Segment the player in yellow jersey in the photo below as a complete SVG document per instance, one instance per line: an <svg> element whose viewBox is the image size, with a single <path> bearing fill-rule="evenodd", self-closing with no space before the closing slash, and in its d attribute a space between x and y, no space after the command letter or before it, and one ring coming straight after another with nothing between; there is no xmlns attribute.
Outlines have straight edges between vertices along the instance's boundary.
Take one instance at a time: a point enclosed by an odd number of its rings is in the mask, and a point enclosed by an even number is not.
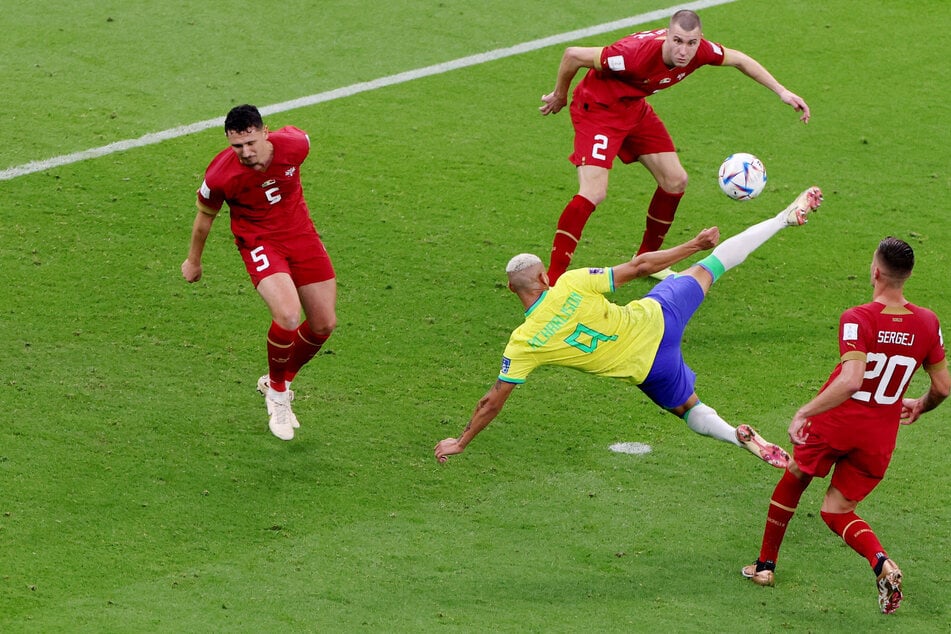
<svg viewBox="0 0 951 634"><path fill-rule="evenodd" d="M577 269L564 274L552 288L541 259L531 254L520 254L511 259L506 269L510 287L525 307L525 322L512 333L503 355L499 378L479 403L460 437L441 440L433 450L439 463L460 452L495 418L516 386L524 382L533 369L543 365L559 365L635 383L654 403L682 418L692 431L740 446L777 468L785 468L790 456L781 448L764 440L748 424L734 427L722 419L713 408L702 403L694 390L695 374L685 363L680 348L684 328L714 282L782 228L805 224L808 214L819 208L822 198L820 189L812 186L780 213L720 243L718 228L705 229L688 242L666 250L644 253L612 268ZM682 273L672 276L659 283L643 298L622 306L609 302L603 295L634 279L647 276L715 246L714 252Z"/></svg>

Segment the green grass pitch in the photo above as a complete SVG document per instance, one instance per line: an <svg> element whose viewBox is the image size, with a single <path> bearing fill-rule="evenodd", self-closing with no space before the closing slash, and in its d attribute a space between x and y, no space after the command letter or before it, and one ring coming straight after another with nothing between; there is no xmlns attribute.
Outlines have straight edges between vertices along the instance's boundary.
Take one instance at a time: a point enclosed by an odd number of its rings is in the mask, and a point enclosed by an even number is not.
<svg viewBox="0 0 951 634"><path fill-rule="evenodd" d="M537 372L465 454L437 466L431 447L460 429L496 374L507 335L520 321L519 305L504 286L503 264L518 251L547 252L557 216L576 188L568 113L542 119L538 97L551 90L563 44L266 117L272 128L291 123L310 132L314 147L302 173L310 207L338 271L340 328L295 383L300 432L291 444L272 438L255 381L263 371L266 309L247 281L224 218L216 223L204 258L205 279L189 286L180 278L201 174L225 140L219 128L0 182L0 276L4 293L0 318L0 632L222 632L295 631L451 632L856 631L946 632L951 616L951 490L945 450L951 443L951 406L903 430L888 478L859 509L906 574L906 600L893 618L880 616L868 566L825 527L818 515L824 483L814 482L788 532L774 589L756 588L737 574L757 553L766 506L779 473L728 446L696 436L629 386L559 370ZM826 192L825 206L805 228L783 232L719 282L687 331L685 349L703 399L731 421L751 423L780 442L793 411L817 390L836 361L835 327L841 310L869 298L868 261L879 238L892 233L912 242L919 260L907 294L951 323L949 284L951 120L947 102L950 14L944 0L878 3L737 1L701 10L707 37L752 54L813 107L808 127L774 96L731 69L706 69L652 102L670 128L692 180L668 243L716 223L727 236L776 211L813 182ZM0 79L6 114L1 170L217 117L237 103L273 104L667 7L666 2L560 0L269 2L257 5L38 0L0 11ZM638 241L653 182L641 167L617 167L608 198L591 219L575 258L578 265L613 265L627 258ZM766 163L770 184L755 201L736 204L716 189L716 166L734 151L752 151ZM614 455L607 446L625 440L653 446L645 456ZM616 294L622 302L646 293L652 282L636 281ZM580 42L602 46L625 34L620 30Z"/></svg>

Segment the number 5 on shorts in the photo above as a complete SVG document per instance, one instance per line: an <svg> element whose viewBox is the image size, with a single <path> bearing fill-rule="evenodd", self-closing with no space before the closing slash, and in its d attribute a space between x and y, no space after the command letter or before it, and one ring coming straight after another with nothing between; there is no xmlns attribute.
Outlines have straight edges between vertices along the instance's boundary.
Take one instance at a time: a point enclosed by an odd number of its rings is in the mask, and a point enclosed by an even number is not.
<svg viewBox="0 0 951 634"><path fill-rule="evenodd" d="M264 250L265 246L260 246L250 251L251 259L258 264L255 271L259 272L263 271L270 266L269 260Z"/></svg>

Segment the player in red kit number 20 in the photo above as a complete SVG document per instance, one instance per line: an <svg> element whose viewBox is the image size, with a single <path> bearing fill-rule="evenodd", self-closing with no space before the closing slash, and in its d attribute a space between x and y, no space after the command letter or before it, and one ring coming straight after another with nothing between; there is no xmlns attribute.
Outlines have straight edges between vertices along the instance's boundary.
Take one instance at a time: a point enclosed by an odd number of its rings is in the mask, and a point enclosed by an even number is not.
<svg viewBox="0 0 951 634"><path fill-rule="evenodd" d="M213 221L225 203L229 206L232 233L253 284L270 310L272 321L267 336L268 373L258 380L257 388L265 396L271 433L283 440L291 440L299 423L291 408L293 397L289 384L299 371L321 348L335 328L336 281L333 266L316 230L304 199L299 170L310 150L310 138L302 131L290 125L270 133L255 106L243 105L232 108L225 120L225 130L230 147L217 155L209 165L197 194L198 211L193 227L188 257L182 265L182 273L187 282L197 282L202 276L201 256ZM306 319L301 321L302 309Z"/></svg>
<svg viewBox="0 0 951 634"><path fill-rule="evenodd" d="M885 613L895 612L902 599L902 574L896 563L889 558L870 526L854 510L884 477L895 447L900 423L911 424L923 413L935 408L948 396L951 385L938 317L931 311L907 302L903 294L904 281L911 275L915 257L911 246L891 236L881 241L872 259L873 302L848 309L841 316L839 330L840 361L817 396L798 410L788 429L795 453L772 495L758 561L741 569L743 575L759 585L773 586L776 562L788 523L792 519L802 495L814 477L823 478L832 473L820 514L828 527L868 561L876 577L880 609ZM903 398L913 374L922 365L930 378L930 387L919 399Z"/></svg>
<svg viewBox="0 0 951 634"><path fill-rule="evenodd" d="M704 65L733 67L777 94L782 101L801 113L801 121L808 122L811 113L804 100L784 87L757 61L745 54L704 39L699 16L691 10L681 10L672 15L668 28L636 33L605 47L568 47L559 65L554 91L542 97L541 115L557 114L568 102L568 92L573 79L581 68L589 69L574 91L570 111L574 134L574 150L569 159L577 168L579 190L563 211L558 221L547 274L552 285L568 267L588 218L606 197L610 170L616 156L624 163L641 162L655 179L657 186L647 210L646 227L637 254L655 251L661 247L687 185L688 177L679 160L673 141L663 123L646 100L650 95L675 85ZM653 275L662 278L670 274L669 269Z"/></svg>

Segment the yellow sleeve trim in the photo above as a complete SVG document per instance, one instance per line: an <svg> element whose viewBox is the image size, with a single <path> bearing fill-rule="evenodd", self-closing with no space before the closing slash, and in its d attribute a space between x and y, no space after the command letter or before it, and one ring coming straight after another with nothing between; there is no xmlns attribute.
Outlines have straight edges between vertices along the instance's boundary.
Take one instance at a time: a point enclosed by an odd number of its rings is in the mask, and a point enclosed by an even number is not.
<svg viewBox="0 0 951 634"><path fill-rule="evenodd" d="M866 354L863 352L855 350L857 351L849 351L841 356L841 361L843 362L851 360L856 360L864 362L866 361Z"/></svg>
<svg viewBox="0 0 951 634"><path fill-rule="evenodd" d="M204 214L212 217L216 217L220 210L215 210L205 205L201 201L197 201L196 205L199 211Z"/></svg>

